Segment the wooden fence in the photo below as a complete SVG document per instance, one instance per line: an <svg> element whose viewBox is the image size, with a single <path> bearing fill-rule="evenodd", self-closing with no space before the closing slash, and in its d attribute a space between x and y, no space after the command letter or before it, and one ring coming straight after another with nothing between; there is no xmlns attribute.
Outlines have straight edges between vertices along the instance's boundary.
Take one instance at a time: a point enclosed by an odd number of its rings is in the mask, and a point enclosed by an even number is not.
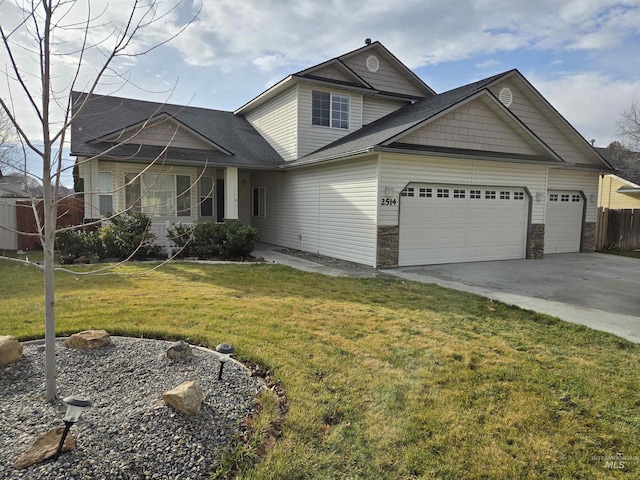
<svg viewBox="0 0 640 480"><path fill-rule="evenodd" d="M630 209L616 210L599 207L598 211L596 241L596 250L611 248L619 248L625 250L631 250L640 249L640 209Z"/></svg>
<svg viewBox="0 0 640 480"><path fill-rule="evenodd" d="M29 234L37 233L38 230L33 208L30 200L16 202L16 230L21 233L18 234L18 249L26 251L40 250L42 248L38 236ZM65 227L75 225L80 225L83 223L84 209L84 203L82 199L78 198L68 198L61 201L58 205L58 210L57 227ZM43 201L38 201L36 208L42 225L43 217Z"/></svg>

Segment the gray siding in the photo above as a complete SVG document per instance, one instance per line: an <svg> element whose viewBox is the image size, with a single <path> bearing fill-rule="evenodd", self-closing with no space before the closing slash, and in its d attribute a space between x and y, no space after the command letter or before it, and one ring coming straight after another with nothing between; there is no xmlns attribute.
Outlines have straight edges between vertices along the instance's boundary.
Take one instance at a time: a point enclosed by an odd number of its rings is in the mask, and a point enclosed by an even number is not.
<svg viewBox="0 0 640 480"><path fill-rule="evenodd" d="M342 70L341 70L334 65L328 65L312 72L308 75L342 81L355 82L356 80L352 75L348 75Z"/></svg>
<svg viewBox="0 0 640 480"><path fill-rule="evenodd" d="M531 145L531 141L525 138L500 118L485 104L479 98L457 108L453 111L402 138L398 143L404 143L489 151L497 151L509 153L535 155L540 153Z"/></svg>
<svg viewBox="0 0 640 480"><path fill-rule="evenodd" d="M252 172L251 177L252 187L265 186L267 196L266 217L252 217L251 224L258 229L261 241L369 265L375 265L376 248L377 162L371 159L292 170L285 172Z"/></svg>
<svg viewBox="0 0 640 480"><path fill-rule="evenodd" d="M253 126L285 160L295 160L298 156L298 143L297 129L298 125L297 110L297 86L292 88L270 101L262 105L247 115L246 118Z"/></svg>
<svg viewBox="0 0 640 480"><path fill-rule="evenodd" d="M363 99L363 103L362 124L366 125L375 121L382 117L407 105L407 102L403 102L383 99L366 96Z"/></svg>
<svg viewBox="0 0 640 480"><path fill-rule="evenodd" d="M168 120L166 120L156 125L152 125L137 133L132 139L127 138L135 132L125 133L122 135L123 143L130 144L137 144L161 146L169 145L176 148L184 148L206 150L210 150L214 148L213 146L185 129Z"/></svg>
<svg viewBox="0 0 640 480"><path fill-rule="evenodd" d="M362 127L362 95L345 90L335 89L330 89L318 86L303 85L301 84L298 89L299 94L298 99L298 136L299 140L298 149L298 155L301 157L310 153ZM312 125L312 91L314 90L345 94L350 96L350 114L349 129L342 129Z"/></svg>
<svg viewBox="0 0 640 480"><path fill-rule="evenodd" d="M18 246L17 238L17 234L15 230L17 226L16 221L16 199L0 197L0 249L17 250Z"/></svg>
<svg viewBox="0 0 640 480"><path fill-rule="evenodd" d="M446 159L424 156L396 155L384 154L381 159L380 174L380 197L390 196L390 191L393 190L393 195L398 201L401 190L410 182L475 185L484 186L510 186L527 188L533 197L531 223L544 223L544 196L539 202L536 198L536 192L546 192L547 167L543 165L527 165L459 159ZM394 206L379 206L378 221L380 225L398 225L398 203Z"/></svg>
<svg viewBox="0 0 640 480"><path fill-rule="evenodd" d="M535 97L530 97L512 81L507 80L494 86L489 90L497 97L500 90L504 87L511 89L513 96L513 101L509 108L517 117L529 127L532 131L564 160L570 163L577 163L590 164L592 163L577 146L570 141L568 136L572 136L576 133L567 129L563 130L560 126L551 121L551 117L544 114L543 111L548 109L544 106L539 104ZM550 111L548 115L552 115Z"/></svg>
<svg viewBox="0 0 640 480"><path fill-rule="evenodd" d="M412 81L407 78L407 73L401 71L374 50L368 50L342 60L343 62L368 83L375 88L382 91L397 93L422 97L426 95ZM371 55L375 55L379 62L379 68L377 72L370 72L366 67L366 59Z"/></svg>

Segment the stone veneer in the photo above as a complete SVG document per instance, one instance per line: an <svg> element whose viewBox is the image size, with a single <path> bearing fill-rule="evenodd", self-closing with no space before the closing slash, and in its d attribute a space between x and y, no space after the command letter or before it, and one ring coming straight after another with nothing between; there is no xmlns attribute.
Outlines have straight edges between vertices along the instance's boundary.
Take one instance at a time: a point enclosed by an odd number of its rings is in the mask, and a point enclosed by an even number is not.
<svg viewBox="0 0 640 480"><path fill-rule="evenodd" d="M399 226L378 226L377 243L377 269L398 268L399 244Z"/></svg>
<svg viewBox="0 0 640 480"><path fill-rule="evenodd" d="M581 244L580 251L586 253L591 253L595 251L596 229L596 222L585 222L583 225Z"/></svg>
<svg viewBox="0 0 640 480"><path fill-rule="evenodd" d="M530 227L529 238L529 242L527 256L528 259L543 259L544 248L545 224L531 224Z"/></svg>

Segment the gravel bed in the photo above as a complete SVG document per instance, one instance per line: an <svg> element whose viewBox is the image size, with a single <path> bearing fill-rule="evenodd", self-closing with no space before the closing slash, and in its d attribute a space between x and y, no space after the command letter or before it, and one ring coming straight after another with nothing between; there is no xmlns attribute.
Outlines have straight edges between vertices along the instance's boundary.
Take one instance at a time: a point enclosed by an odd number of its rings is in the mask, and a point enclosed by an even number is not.
<svg viewBox="0 0 640 480"><path fill-rule="evenodd" d="M353 274L362 274L366 276L380 276L380 273L375 268L365 265L313 253L287 248L278 248L274 251L313 262L347 272Z"/></svg>
<svg viewBox="0 0 640 480"><path fill-rule="evenodd" d="M21 470L13 468L15 461L32 443L37 436L53 428L61 426L66 406L62 401L44 402L45 382L44 345L24 344L24 357L16 363L0 367L0 479L176 479L207 478L222 449L229 444L238 430L238 422L255 412L255 393L261 388L256 379L249 376L245 368L234 362L226 362L221 382L217 380L219 365L216 353L192 347L194 356L185 361L175 362L166 357L166 350L173 342L112 336L112 345L92 350L67 349L58 341L56 350L59 398L74 394L90 399L94 405L84 411L79 422L70 429L76 441L76 449L62 454L57 462L50 461ZM196 416L188 416L164 404L161 394L188 380L196 380L205 392L201 413Z"/></svg>

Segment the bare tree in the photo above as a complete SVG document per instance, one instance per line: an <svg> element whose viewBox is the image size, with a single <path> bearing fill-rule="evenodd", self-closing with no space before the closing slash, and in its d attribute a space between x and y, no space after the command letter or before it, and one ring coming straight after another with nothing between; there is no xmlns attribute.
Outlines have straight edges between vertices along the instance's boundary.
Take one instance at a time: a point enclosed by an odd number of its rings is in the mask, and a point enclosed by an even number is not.
<svg viewBox="0 0 640 480"><path fill-rule="evenodd" d="M634 96L628 108L623 111L617 124L619 134L624 141L626 147L631 150L640 151L640 101L637 96Z"/></svg>
<svg viewBox="0 0 640 480"><path fill-rule="evenodd" d="M17 1L11 7L20 14L18 19L11 17L12 24L5 15L0 21L0 36L6 60L5 75L8 93L0 95L0 106L16 133L19 140L41 160L41 170L43 219L37 233L44 252L43 272L44 276L46 389L47 402L57 398L55 354L55 319L54 256L58 207L61 197L61 176L73 166L64 164L63 153L68 128L74 116L80 115L98 87L105 85L119 85L129 80L128 73L120 61L145 54L175 37L192 22L187 23L180 28L165 28L169 33L159 41L151 26L167 22L181 1L168 8L159 0L133 0L129 13L118 21L108 21L104 11L95 13L91 10L92 2L73 0L33 0L25 2ZM72 64L72 70L61 86L55 68L61 64L67 68ZM73 106L71 90L82 90L87 93ZM38 132L32 132L28 118L35 118ZM153 42L152 46L147 43L147 33ZM35 212L35 218L39 223L39 215Z"/></svg>

